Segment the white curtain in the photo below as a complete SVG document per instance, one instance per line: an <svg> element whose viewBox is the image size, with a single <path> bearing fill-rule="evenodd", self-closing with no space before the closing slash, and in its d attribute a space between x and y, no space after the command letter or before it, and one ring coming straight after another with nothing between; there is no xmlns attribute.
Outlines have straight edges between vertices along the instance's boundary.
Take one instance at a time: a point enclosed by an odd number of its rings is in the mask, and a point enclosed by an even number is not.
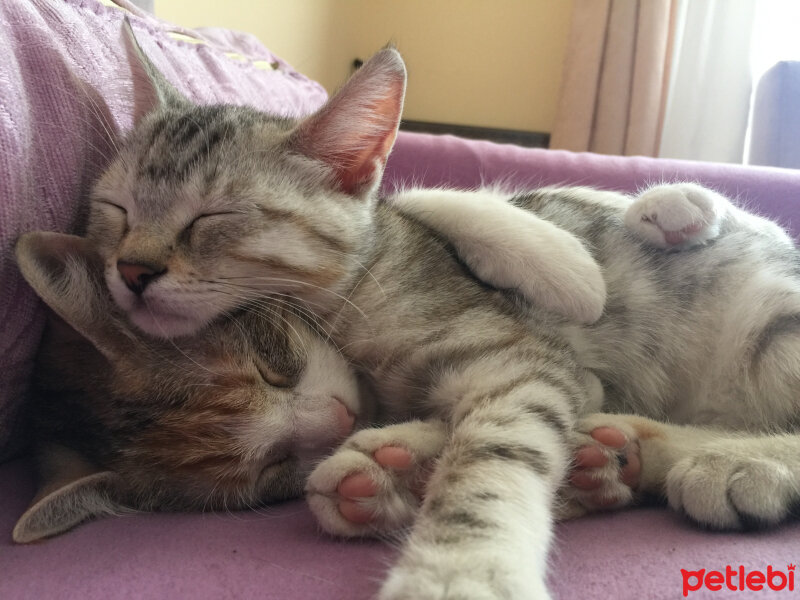
<svg viewBox="0 0 800 600"><path fill-rule="evenodd" d="M599 153L654 156L657 150L670 59L672 14L675 0L574 0L573 15L557 114L549 147L579 151L590 151Z"/></svg>
<svg viewBox="0 0 800 600"><path fill-rule="evenodd" d="M752 89L750 59L757 0L681 0L677 12L672 73L668 91L659 155L663 157L722 162L743 162L745 140Z"/></svg>

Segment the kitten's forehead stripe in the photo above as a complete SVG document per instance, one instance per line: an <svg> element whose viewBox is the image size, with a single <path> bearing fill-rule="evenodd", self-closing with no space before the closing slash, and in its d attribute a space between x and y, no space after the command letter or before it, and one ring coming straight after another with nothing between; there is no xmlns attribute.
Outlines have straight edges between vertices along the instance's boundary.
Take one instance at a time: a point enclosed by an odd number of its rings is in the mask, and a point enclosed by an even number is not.
<svg viewBox="0 0 800 600"><path fill-rule="evenodd" d="M156 181L183 181L193 169L202 165L215 163L214 154L219 150L219 146L226 141L240 136L255 123L258 115L252 111L243 108L239 108L219 106L195 107L179 115L169 112L165 113L152 126L148 151L141 155L138 172L142 175Z"/></svg>

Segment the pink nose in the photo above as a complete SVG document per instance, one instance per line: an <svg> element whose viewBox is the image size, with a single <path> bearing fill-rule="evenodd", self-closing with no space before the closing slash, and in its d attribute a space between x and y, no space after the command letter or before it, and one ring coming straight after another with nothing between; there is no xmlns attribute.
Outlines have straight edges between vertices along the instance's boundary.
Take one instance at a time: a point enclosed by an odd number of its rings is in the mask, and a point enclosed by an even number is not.
<svg viewBox="0 0 800 600"><path fill-rule="evenodd" d="M355 421L355 417L340 399L333 397L336 401L335 414L338 430L342 436L347 436L352 432Z"/></svg>
<svg viewBox="0 0 800 600"><path fill-rule="evenodd" d="M140 263L132 263L120 260L117 263L117 268L126 286L133 292L138 295L142 293L149 283L164 273L166 269L161 269L151 265Z"/></svg>

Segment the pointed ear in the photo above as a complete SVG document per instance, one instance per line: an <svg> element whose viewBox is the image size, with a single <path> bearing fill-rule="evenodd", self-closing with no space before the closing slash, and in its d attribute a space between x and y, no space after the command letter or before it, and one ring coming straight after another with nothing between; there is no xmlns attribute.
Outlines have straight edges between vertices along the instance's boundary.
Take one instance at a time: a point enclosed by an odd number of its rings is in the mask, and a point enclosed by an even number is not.
<svg viewBox="0 0 800 600"><path fill-rule="evenodd" d="M405 66L399 53L390 47L376 54L357 71L337 94L332 97L318 112L301 123L293 134L290 142L296 152L323 162L333 169L337 187L342 192L353 195L361 195L372 190L379 183L386 160L395 140L402 112L406 81Z"/></svg>
<svg viewBox="0 0 800 600"><path fill-rule="evenodd" d="M41 487L30 506L19 519L12 532L13 540L17 543L28 543L65 532L87 519L125 512L129 510L121 504L122 482L118 475L110 471L101 471L73 451L60 446L50 446L45 449L40 467Z"/></svg>
<svg viewBox="0 0 800 600"><path fill-rule="evenodd" d="M160 107L185 105L189 101L173 87L146 55L137 41L129 20L126 16L123 24L123 31L128 59L132 70L134 101L134 124L138 124L143 117Z"/></svg>
<svg viewBox="0 0 800 600"><path fill-rule="evenodd" d="M98 350L110 359L130 350L131 332L116 315L116 310L109 297L102 279L103 261L86 239L70 235L46 232L31 232L20 237L16 245L17 261L23 276L44 302L66 322L95 345Z"/></svg>

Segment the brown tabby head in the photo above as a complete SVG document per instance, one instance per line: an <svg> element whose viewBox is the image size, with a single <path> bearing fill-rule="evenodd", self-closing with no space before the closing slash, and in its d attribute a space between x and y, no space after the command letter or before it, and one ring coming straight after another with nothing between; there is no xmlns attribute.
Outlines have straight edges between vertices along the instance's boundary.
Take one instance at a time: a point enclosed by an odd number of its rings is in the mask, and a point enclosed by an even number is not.
<svg viewBox="0 0 800 600"><path fill-rule="evenodd" d="M215 323L194 338L172 342L147 338L129 326L112 302L103 283L101 258L86 239L53 233L34 233L23 236L17 244L18 263L26 279L56 314L45 335L36 372L36 402L32 413L41 455L42 488L36 499L14 529L15 541L26 542L63 531L88 517L128 509L240 508L301 494L305 476L316 461L350 432L359 407L355 381L344 359L293 313L278 306L244 308Z"/></svg>

